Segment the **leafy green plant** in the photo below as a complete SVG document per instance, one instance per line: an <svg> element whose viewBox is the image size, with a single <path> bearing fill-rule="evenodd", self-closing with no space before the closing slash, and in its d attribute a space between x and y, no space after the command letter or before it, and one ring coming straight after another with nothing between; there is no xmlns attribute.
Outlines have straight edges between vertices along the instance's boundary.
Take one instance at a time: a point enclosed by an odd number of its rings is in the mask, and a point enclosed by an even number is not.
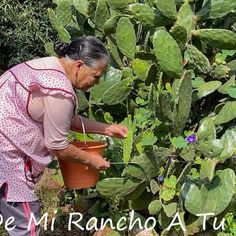
<svg viewBox="0 0 236 236"><path fill-rule="evenodd" d="M5 71L10 67L18 63L35 58L35 57L46 56L46 51L44 47L44 44L52 40L56 40L55 35L55 31L51 25L50 25L48 16L42 9L54 6L50 0L46 1L31 1L27 0L21 1L14 1L14 5L11 0L3 0L0 4L0 53L1 57L0 62L0 71Z"/></svg>
<svg viewBox="0 0 236 236"><path fill-rule="evenodd" d="M155 230L163 235L183 235L182 229L176 226L169 231L165 231L177 211L185 223L186 231L184 235L201 235L205 234L213 235L212 226L213 216L209 217L206 233L202 228L202 222L197 214L208 211L221 218L234 208L235 169L232 158L236 153L235 136L235 95L236 55L235 10L236 6L234 1L134 1L103 0L93 1L84 1L80 8L77 1L57 1L57 9L61 9L63 4L70 6L63 17L71 21L61 21L57 10L49 9L49 17L61 40L68 42L76 35L71 32L71 24L78 35L85 34L92 34L104 41L111 56L111 65L107 74L102 77L99 85L94 86L86 96L80 92L79 96L84 98L84 105L79 112L85 112L92 118L112 122L122 122L129 127L128 138L121 143L115 140L120 163L113 164L120 166L118 171L108 171L97 185L97 190L104 199L108 199L111 206L114 201L122 213L136 209L144 218L154 214L159 222ZM115 152L106 157L114 162Z"/></svg>

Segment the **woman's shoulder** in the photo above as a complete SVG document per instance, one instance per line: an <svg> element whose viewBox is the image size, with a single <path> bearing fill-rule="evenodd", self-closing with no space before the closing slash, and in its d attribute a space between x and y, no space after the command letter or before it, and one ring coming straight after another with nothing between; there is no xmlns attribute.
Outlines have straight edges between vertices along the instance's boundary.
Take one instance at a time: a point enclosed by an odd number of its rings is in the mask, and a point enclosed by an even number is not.
<svg viewBox="0 0 236 236"><path fill-rule="evenodd" d="M60 64L57 57L51 56L50 57L46 57L36 58L32 60L26 62L26 64L33 68L34 69L38 70L42 70L44 69L48 70L53 69L51 70L56 70L60 71L64 73L64 69L63 68Z"/></svg>

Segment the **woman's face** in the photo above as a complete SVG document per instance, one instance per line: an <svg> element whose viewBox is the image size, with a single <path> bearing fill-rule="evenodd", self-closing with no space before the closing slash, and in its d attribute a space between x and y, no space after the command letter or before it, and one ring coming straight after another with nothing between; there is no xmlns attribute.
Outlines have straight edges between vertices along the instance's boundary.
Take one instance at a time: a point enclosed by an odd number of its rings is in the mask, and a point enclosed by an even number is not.
<svg viewBox="0 0 236 236"><path fill-rule="evenodd" d="M103 63L105 62L101 63L98 63L97 67L89 67L85 65L84 64L84 63L78 65L77 69L75 73L75 76L72 82L72 85L77 89L79 89L83 91L87 91L88 89L94 85L99 83L99 79L105 72L107 68L107 63Z"/></svg>

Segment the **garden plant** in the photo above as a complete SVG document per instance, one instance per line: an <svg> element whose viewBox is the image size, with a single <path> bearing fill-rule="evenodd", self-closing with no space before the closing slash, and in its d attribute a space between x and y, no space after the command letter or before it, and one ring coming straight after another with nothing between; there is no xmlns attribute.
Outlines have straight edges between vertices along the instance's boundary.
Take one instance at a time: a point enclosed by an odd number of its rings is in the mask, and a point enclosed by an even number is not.
<svg viewBox="0 0 236 236"><path fill-rule="evenodd" d="M230 0L164 0L56 0L56 9L47 9L52 26L57 30L60 41L67 42L80 35L94 35L102 40L106 45L111 57L111 63L106 75L100 79L100 83L92 88L85 94L77 90L80 113L110 123L123 122L129 129L128 137L122 141L108 139L109 147L105 157L110 160L112 167L103 174L95 189L86 190L85 199L92 199L94 204L90 204L88 212L98 218L109 217L116 223L122 216L130 217L131 212L135 210L135 217L144 220L151 216L158 221L154 229L147 231L137 226L130 230L126 229L119 231L111 228L107 235L214 235L236 235L235 169L236 141L236 85L235 81L236 69L236 1ZM168 229L173 220L183 222L183 227L179 224ZM213 213L206 218L207 222L204 229L203 213ZM47 43L47 51L53 55L52 43ZM218 227L225 219L224 228Z"/></svg>

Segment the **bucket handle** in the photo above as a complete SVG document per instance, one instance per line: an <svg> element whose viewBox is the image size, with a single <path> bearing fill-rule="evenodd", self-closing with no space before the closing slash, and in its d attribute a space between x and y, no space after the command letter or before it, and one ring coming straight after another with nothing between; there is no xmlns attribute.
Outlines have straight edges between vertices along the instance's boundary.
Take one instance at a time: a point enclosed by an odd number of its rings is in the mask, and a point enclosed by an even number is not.
<svg viewBox="0 0 236 236"><path fill-rule="evenodd" d="M86 146L86 135L84 123L81 117L82 116L79 116L81 123L84 136L84 142Z"/></svg>

